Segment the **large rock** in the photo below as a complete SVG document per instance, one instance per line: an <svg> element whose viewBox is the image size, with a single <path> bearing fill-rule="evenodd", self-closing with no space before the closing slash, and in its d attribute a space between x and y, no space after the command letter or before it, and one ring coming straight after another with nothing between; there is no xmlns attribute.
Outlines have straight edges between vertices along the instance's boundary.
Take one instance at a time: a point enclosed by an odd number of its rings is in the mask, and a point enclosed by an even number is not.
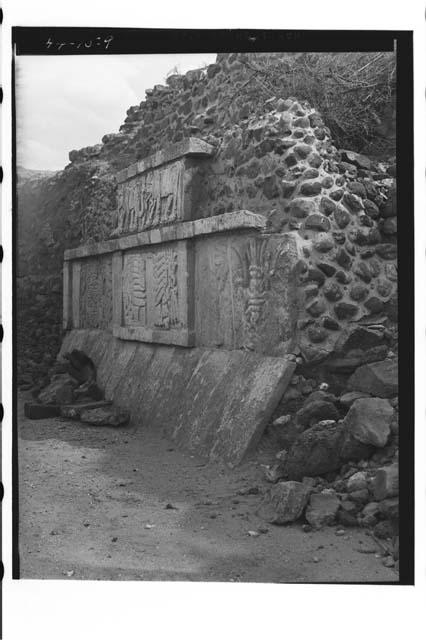
<svg viewBox="0 0 426 640"><path fill-rule="evenodd" d="M323 397L320 396L320 391L316 395L312 394L307 399L301 409L296 414L297 421L304 426L310 426L313 424L322 420L339 420L339 413L333 403L328 399L327 394L322 394Z"/></svg>
<svg viewBox="0 0 426 640"><path fill-rule="evenodd" d="M279 483L269 490L266 493L257 514L262 518L271 523L278 524L286 524L294 521L301 517L306 505L311 491L310 487L302 483L293 481Z"/></svg>
<svg viewBox="0 0 426 640"><path fill-rule="evenodd" d="M386 519L393 520L397 520L399 517L399 499L397 496L392 498L387 498L378 503L379 507L380 514Z"/></svg>
<svg viewBox="0 0 426 640"><path fill-rule="evenodd" d="M367 364L360 367L356 370L350 378L347 385L348 390L361 391L366 392L381 398L390 398L394 396L398 393L398 363L395 358L394 360L388 360Z"/></svg>
<svg viewBox="0 0 426 640"><path fill-rule="evenodd" d="M80 421L96 426L111 426L116 427L124 425L128 423L130 419L130 415L129 412L119 410L113 407L103 407L101 408L89 409L80 413Z"/></svg>
<svg viewBox="0 0 426 640"><path fill-rule="evenodd" d="M73 399L73 391L77 385L77 382L68 374L58 374L53 377L49 385L40 392L38 399L41 404L52 405L58 405L71 403Z"/></svg>
<svg viewBox="0 0 426 640"><path fill-rule="evenodd" d="M373 481L373 489L375 500L382 500L394 497L399 494L399 481L398 464L394 464L389 466L378 469Z"/></svg>
<svg viewBox="0 0 426 640"><path fill-rule="evenodd" d="M366 490L368 488L367 473L364 471L359 471L350 476L347 481L347 490L349 493L362 490Z"/></svg>
<svg viewBox="0 0 426 640"><path fill-rule="evenodd" d="M342 353L346 353L355 349L362 349L363 351L382 344L384 340L383 331L375 330L360 326L352 326L344 331L339 338L335 346L335 351L340 354Z"/></svg>
<svg viewBox="0 0 426 640"><path fill-rule="evenodd" d="M319 529L323 526L333 524L340 506L340 499L334 494L328 494L321 493L317 494L311 494L309 504L306 510L305 517L308 523L315 529Z"/></svg>
<svg viewBox="0 0 426 640"><path fill-rule="evenodd" d="M342 443L343 432L340 424L335 423L326 425L318 424L304 431L293 444L288 453L286 464L286 469L287 477L291 479L298 480L306 476L314 476L324 474L336 470L341 466L340 451Z"/></svg>
<svg viewBox="0 0 426 640"><path fill-rule="evenodd" d="M74 349L70 352L64 354L63 358L68 361L68 372L81 384L91 380L96 380L96 371L94 363L88 355L81 350L77 349Z"/></svg>
<svg viewBox="0 0 426 640"><path fill-rule="evenodd" d="M357 400L363 398L370 397L368 393L363 392L353 391L352 392L348 392L343 394L339 399L339 402L343 407L348 408Z"/></svg>
<svg viewBox="0 0 426 640"><path fill-rule="evenodd" d="M343 160L349 163L354 165L359 168L367 170L371 170L372 166L371 160L367 156L348 150L343 150L340 152Z"/></svg>
<svg viewBox="0 0 426 640"><path fill-rule="evenodd" d="M385 447L390 434L390 426L394 411L389 402L380 398L362 398L355 401L351 406L344 420L344 427L354 438L364 444L379 447Z"/></svg>
<svg viewBox="0 0 426 640"><path fill-rule="evenodd" d="M341 446L339 453L342 464L349 461L354 461L365 460L371 457L376 452L376 448L370 444L366 444L361 442L353 436L346 430L344 430Z"/></svg>

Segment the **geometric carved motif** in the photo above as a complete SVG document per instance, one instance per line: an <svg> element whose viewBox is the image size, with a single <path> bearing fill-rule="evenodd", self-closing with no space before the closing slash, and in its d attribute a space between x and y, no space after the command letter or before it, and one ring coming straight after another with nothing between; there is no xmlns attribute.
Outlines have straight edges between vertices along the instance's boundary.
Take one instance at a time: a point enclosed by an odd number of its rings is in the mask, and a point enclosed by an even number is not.
<svg viewBox="0 0 426 640"><path fill-rule="evenodd" d="M123 268L123 280L122 284L124 325L146 325L146 265L144 256L139 253L135 254L125 254Z"/></svg>
<svg viewBox="0 0 426 640"><path fill-rule="evenodd" d="M126 182L119 185L117 197L118 201L118 225L117 230L118 234L139 232L146 229L174 222L182 218L182 191L184 166L182 162L176 162L160 168L143 173Z"/></svg>
<svg viewBox="0 0 426 640"><path fill-rule="evenodd" d="M178 288L177 270L178 268L178 256L176 251L170 248L154 253L153 260L155 306L155 326L167 329L173 328L180 324L179 311Z"/></svg>

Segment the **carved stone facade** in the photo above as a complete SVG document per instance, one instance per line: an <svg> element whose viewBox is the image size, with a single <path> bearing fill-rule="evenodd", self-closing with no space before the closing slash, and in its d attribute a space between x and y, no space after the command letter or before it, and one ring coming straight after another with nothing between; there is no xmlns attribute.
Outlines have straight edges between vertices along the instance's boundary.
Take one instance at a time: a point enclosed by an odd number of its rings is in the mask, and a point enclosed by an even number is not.
<svg viewBox="0 0 426 640"><path fill-rule="evenodd" d="M214 148L203 141L194 138L190 138L182 143L172 146L166 151L160 152L137 163L120 172L117 176L118 187L117 192L117 225L112 235L114 237L130 234L197 217L196 207L192 203L196 181L193 176L202 170L202 160L211 157ZM194 155L197 159L195 163L191 159Z"/></svg>
<svg viewBox="0 0 426 640"><path fill-rule="evenodd" d="M117 234L134 233L147 229L174 222L183 218L183 197L184 161L177 161L166 166L141 174L133 179L118 186L118 221Z"/></svg>
<svg viewBox="0 0 426 640"><path fill-rule="evenodd" d="M267 233L265 217L241 211L194 221L187 221L77 249L67 252L64 272L69 280L64 282L64 316L67 328L75 327L100 328L102 322L112 325L112 332L118 338L152 343L254 351L269 355L281 355L286 352L295 331L297 301L294 289L294 267L297 260L297 248L292 237L284 234ZM109 295L109 304L103 299Z"/></svg>

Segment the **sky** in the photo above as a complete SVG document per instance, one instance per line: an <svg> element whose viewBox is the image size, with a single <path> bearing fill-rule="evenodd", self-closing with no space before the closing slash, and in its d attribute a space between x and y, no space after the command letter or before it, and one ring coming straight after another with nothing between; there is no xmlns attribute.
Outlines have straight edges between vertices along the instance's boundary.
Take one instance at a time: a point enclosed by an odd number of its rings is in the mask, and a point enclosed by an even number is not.
<svg viewBox="0 0 426 640"><path fill-rule="evenodd" d="M61 56L21 56L16 58L16 108L17 164L28 169L47 170L61 170L69 162L68 151L100 143L104 134L117 132L124 121L127 109L145 99L145 90L151 88L156 84L164 84L167 74L176 68L179 74L215 62L216 54L152 54L147 55Z"/></svg>

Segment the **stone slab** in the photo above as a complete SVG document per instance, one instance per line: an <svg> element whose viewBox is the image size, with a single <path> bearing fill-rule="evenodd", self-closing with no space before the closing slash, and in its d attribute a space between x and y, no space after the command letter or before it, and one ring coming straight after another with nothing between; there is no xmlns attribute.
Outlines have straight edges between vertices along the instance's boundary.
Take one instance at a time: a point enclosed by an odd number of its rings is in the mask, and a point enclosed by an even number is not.
<svg viewBox="0 0 426 640"><path fill-rule="evenodd" d="M177 221L192 220L198 217L199 190L206 168L206 160L214 154L214 148L202 140L190 138L166 148L128 167L117 174L117 225L111 234L112 238L163 226Z"/></svg>
<svg viewBox="0 0 426 640"><path fill-rule="evenodd" d="M141 173L154 169L163 165L174 161L184 156L209 157L213 155L214 151L214 147L203 140L191 137L180 142L173 144L122 170L116 174L116 179L118 183L128 180Z"/></svg>
<svg viewBox="0 0 426 640"><path fill-rule="evenodd" d="M67 250L63 253L65 261L105 254L150 245L181 240L230 231L235 231L243 229L248 229L266 230L267 218L260 214L256 214L246 210L240 210L211 217L171 224L160 228L133 234L125 237L108 240Z"/></svg>
<svg viewBox="0 0 426 640"><path fill-rule="evenodd" d="M24 408L24 415L31 420L46 419L59 416L60 414L60 409L59 405L46 405L34 403L25 403Z"/></svg>
<svg viewBox="0 0 426 640"><path fill-rule="evenodd" d="M105 392L106 399L131 412L132 422L135 427L160 429L182 447L213 460L220 460L232 465L238 464L258 442L268 421L287 387L296 365L282 358L261 356L250 352L195 348L188 350L177 347L120 341L104 330L72 330L65 337L60 353L81 347L94 361L98 371L98 384Z"/></svg>
<svg viewBox="0 0 426 640"><path fill-rule="evenodd" d="M74 419L79 419L80 415L83 411L100 408L109 407L112 405L111 401L95 401L91 402L86 402L63 405L60 408L60 415L65 418Z"/></svg>

